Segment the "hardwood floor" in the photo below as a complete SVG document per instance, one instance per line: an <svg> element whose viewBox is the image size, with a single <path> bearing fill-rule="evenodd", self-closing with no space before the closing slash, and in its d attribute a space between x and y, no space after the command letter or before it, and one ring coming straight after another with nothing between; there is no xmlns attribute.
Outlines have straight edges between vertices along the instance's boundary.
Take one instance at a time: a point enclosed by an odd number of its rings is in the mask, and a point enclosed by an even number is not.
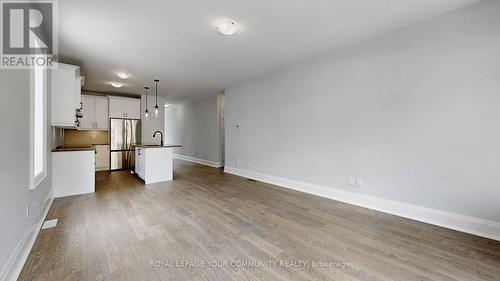
<svg viewBox="0 0 500 281"><path fill-rule="evenodd" d="M225 174L221 170L176 160L174 182L146 185L126 171L98 173L96 179L97 192L93 194L56 199L49 212L47 219L59 218L57 227L41 231L18 280L374 280L500 280L500 242L486 239L286 189ZM331 261L319 267L318 261ZM215 260L218 264L206 264Z"/></svg>

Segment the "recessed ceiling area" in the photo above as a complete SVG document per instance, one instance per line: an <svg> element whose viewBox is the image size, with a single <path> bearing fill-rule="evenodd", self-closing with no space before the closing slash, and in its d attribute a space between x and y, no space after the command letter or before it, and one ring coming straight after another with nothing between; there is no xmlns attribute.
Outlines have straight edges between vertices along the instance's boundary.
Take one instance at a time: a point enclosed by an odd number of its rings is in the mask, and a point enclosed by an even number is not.
<svg viewBox="0 0 500 281"><path fill-rule="evenodd" d="M154 77L160 79L159 95L175 99L193 99L216 93L227 86L258 77L296 62L364 40L384 34L474 3L479 0L322 0L300 1L281 0L269 1L192 0L180 1L163 0L135 1L109 0L105 1L91 0L59 0L59 61L80 65L86 80L85 89L103 92L117 92L110 82L124 83L119 92L137 95L142 92L144 86L152 86ZM229 18L238 22L238 31L229 37L217 32L216 21ZM120 80L116 73L126 73L130 76L125 80Z"/></svg>

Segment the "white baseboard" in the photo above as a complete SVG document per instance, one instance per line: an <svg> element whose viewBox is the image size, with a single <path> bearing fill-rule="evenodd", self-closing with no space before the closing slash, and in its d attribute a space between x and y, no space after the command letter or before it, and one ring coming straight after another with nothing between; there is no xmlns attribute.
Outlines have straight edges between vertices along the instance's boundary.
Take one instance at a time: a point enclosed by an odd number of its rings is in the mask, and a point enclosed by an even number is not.
<svg viewBox="0 0 500 281"><path fill-rule="evenodd" d="M220 162L211 161L203 159L186 156L178 154L173 154L173 157L179 159L208 166L212 167L219 168L223 166Z"/></svg>
<svg viewBox="0 0 500 281"><path fill-rule="evenodd" d="M7 261L0 273L0 281L13 281L17 280L35 242L41 227L54 199L52 190L50 190L32 220L31 224L21 238L16 248Z"/></svg>
<svg viewBox="0 0 500 281"><path fill-rule="evenodd" d="M224 172L236 175L303 192L359 206L415 220L447 228L492 239L500 241L500 223L493 221L483 219L454 213L411 204L361 194L329 187L312 184L288 179L237 168L225 166Z"/></svg>

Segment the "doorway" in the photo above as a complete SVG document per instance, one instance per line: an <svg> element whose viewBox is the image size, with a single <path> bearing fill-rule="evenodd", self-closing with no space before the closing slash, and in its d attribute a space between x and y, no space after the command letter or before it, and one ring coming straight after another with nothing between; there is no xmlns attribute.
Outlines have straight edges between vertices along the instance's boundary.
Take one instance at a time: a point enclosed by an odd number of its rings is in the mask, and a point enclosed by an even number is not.
<svg viewBox="0 0 500 281"><path fill-rule="evenodd" d="M225 117L224 113L225 114L224 110L220 110L219 113L219 121L220 127L219 125L220 130L219 134L220 146L220 159L221 167L224 167L225 165Z"/></svg>

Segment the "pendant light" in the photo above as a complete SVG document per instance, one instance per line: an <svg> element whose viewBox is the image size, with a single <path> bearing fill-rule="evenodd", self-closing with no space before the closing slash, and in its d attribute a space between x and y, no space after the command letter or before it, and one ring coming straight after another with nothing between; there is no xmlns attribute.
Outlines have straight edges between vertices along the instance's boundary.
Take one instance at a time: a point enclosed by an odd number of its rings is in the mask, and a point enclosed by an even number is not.
<svg viewBox="0 0 500 281"><path fill-rule="evenodd" d="M144 115L147 120L149 117L148 105L147 103L148 91L149 87L145 86L147 87L144 87L146 94L145 107L145 111Z"/></svg>
<svg viewBox="0 0 500 281"><path fill-rule="evenodd" d="M159 79L154 79L156 90L155 88L156 96L156 103L154 109L154 116L157 117L159 116L159 107L157 103L158 93L157 94L158 89L158 85Z"/></svg>

